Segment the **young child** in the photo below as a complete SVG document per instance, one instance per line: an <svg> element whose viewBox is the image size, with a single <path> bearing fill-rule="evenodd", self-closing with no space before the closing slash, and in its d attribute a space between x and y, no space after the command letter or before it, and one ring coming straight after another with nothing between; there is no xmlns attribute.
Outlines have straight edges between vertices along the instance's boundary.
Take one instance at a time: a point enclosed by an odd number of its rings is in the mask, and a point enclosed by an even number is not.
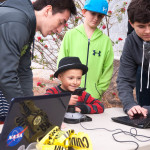
<svg viewBox="0 0 150 150"><path fill-rule="evenodd" d="M147 116L147 113L150 113L150 96L149 77L150 57L149 58L150 49L150 0L132 0L128 7L128 16L129 22L133 28L134 30L128 36L125 42L122 55L120 61L120 65L117 82L118 89L119 93L119 97L122 102L124 109L125 112L131 117L132 117L136 114L142 114L143 116ZM133 90L136 86L136 95L137 101L134 100L133 94Z"/></svg>
<svg viewBox="0 0 150 150"><path fill-rule="evenodd" d="M87 66L89 70L86 75L82 77L81 85L79 86L84 87L85 87L87 92L88 92L95 98L101 100L102 96L102 94L106 91L109 86L111 79L113 71L113 59L114 57L112 45L111 41L108 36L107 36L100 30L97 27L100 23L103 18L107 13L108 9L108 4L106 0L86 0L85 3L84 8L82 11L82 13L85 18L84 23L75 28L70 30L66 33L62 42L62 43L58 57L58 62L59 62L61 58L70 56L79 57L82 63Z"/></svg>
<svg viewBox="0 0 150 150"><path fill-rule="evenodd" d="M61 93L70 92L72 93L77 88L80 86L82 75L86 74L88 70L88 67L82 64L79 58L77 57L64 57L64 58L60 60L58 68L59 69L55 72L54 77L57 77L61 82L61 84L55 87L50 88L46 90L46 95L51 94L57 94ZM104 107L102 103L97 99L93 98L90 94L85 91L83 91L81 96L75 95L71 95L69 105L74 105L76 106L75 110L78 112L80 112L86 114L103 113L104 109Z"/></svg>

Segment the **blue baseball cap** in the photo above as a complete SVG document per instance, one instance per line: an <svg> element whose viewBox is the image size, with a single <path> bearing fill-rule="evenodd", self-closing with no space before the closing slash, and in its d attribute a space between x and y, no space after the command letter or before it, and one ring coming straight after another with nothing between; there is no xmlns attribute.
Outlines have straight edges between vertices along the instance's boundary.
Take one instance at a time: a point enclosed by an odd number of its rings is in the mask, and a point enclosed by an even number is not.
<svg viewBox="0 0 150 150"><path fill-rule="evenodd" d="M85 2L84 9L94 12L101 13L99 14L107 15L108 9L108 2L105 0L86 0Z"/></svg>

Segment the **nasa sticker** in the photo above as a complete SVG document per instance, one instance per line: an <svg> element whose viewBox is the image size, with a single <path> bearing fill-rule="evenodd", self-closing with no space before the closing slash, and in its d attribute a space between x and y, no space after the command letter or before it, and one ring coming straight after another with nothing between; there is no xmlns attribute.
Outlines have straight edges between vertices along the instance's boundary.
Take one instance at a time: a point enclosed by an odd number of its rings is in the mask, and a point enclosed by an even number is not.
<svg viewBox="0 0 150 150"><path fill-rule="evenodd" d="M7 145L11 147L17 145L22 139L25 131L23 127L19 126L19 127L14 128L9 134L7 138Z"/></svg>

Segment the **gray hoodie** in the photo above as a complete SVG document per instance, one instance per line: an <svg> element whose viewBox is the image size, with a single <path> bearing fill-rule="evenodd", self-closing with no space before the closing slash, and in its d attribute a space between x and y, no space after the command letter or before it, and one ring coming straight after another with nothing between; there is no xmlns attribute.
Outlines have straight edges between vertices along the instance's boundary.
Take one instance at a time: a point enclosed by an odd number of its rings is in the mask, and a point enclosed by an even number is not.
<svg viewBox="0 0 150 150"><path fill-rule="evenodd" d="M136 74L138 66L141 66L141 71L148 73L148 64L149 66L148 60L144 55L143 43L144 43L142 39L138 37L135 31L133 31L127 38L125 42L122 55L120 60L120 64L118 76L117 81L117 86L119 93L119 97L123 105L123 108L126 113L131 107L138 105L133 96L133 89L135 88L136 84ZM142 106L145 108L150 112L150 107L148 106ZM141 91L142 89L142 83L141 85ZM142 81L142 78L141 79Z"/></svg>
<svg viewBox="0 0 150 150"><path fill-rule="evenodd" d="M32 72L30 67L31 63L31 56L30 47L34 37L36 28L36 20L34 10L32 4L30 0L7 0L1 5L0 6L0 89L3 93L10 104L10 100L14 97L27 96L33 95L33 90L32 92L33 87ZM25 51L24 55L21 55L24 46L29 48Z"/></svg>

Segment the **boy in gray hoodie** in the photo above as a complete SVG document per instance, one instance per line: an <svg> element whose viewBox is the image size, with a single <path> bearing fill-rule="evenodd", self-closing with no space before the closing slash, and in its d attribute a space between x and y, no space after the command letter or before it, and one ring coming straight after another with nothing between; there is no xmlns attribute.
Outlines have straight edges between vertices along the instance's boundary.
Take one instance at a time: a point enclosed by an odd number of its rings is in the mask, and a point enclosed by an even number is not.
<svg viewBox="0 0 150 150"><path fill-rule="evenodd" d="M128 115L132 117L136 114L141 114L146 117L149 112L150 114L150 94L149 81L150 59L150 0L132 0L128 7L128 16L129 22L134 29L134 31L130 34L128 36L125 42L122 55L120 61L120 66L117 80L117 84L119 93L119 97L122 102L124 110ZM136 86L136 93L137 101L134 100L133 91L133 90Z"/></svg>

